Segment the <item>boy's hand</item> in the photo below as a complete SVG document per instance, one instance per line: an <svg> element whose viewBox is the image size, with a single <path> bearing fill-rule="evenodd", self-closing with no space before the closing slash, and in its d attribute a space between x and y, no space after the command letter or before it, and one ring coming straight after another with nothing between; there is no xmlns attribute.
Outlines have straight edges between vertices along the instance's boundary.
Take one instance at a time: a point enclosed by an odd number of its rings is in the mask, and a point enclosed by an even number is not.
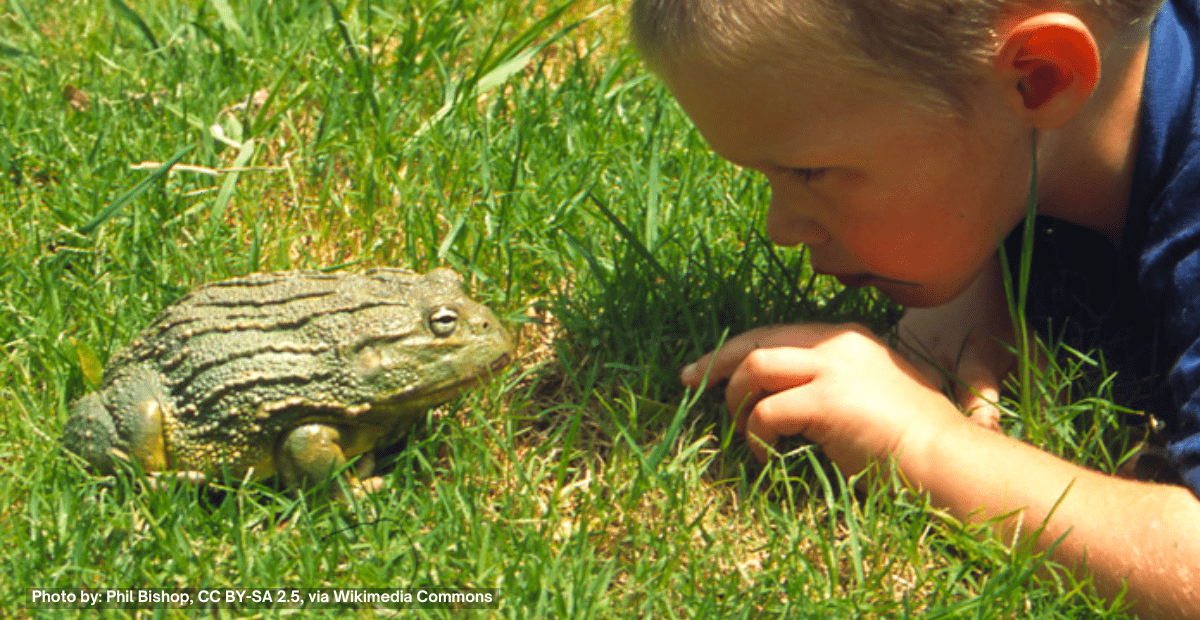
<svg viewBox="0 0 1200 620"><path fill-rule="evenodd" d="M807 324L774 326L752 330L732 338L718 350L704 356L682 371L681 381L697 388L707 375L708 386L729 379L725 397L731 414L736 416L737 429L745 431L753 453L761 462L767 459L767 448L781 436L799 434L819 445L848 476L863 470L873 461L892 456L918 458L926 442L949 425L965 423L963 415L908 362L860 325Z"/></svg>
<svg viewBox="0 0 1200 620"><path fill-rule="evenodd" d="M989 334L981 327L963 325L943 316L940 308L908 310L899 324L899 334L908 346L903 350L907 359L916 366L930 383L945 384L944 373L950 373L955 400L977 425L999 431L1000 411L996 405L1000 396L1000 385L1011 369L1013 361L1012 354L996 342L995 338L1005 338L1010 330L1005 330L1003 334Z"/></svg>
<svg viewBox="0 0 1200 620"><path fill-rule="evenodd" d="M898 335L908 346L900 349L913 364L935 385L942 385L944 372L954 376L953 393L962 410L968 413L973 421L986 428L999 430L1000 411L995 404L999 398L1001 384L1014 367L1015 359L1002 343L1012 343L1012 329L1002 282L1002 277L998 260L993 260L958 298L938 308L909 308L898 325Z"/></svg>

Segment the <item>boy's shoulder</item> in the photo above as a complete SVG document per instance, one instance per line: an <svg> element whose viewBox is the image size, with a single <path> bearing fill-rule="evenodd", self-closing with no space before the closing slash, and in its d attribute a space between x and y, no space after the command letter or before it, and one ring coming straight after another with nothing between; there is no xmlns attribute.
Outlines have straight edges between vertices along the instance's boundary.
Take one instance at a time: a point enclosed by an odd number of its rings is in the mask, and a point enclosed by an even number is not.
<svg viewBox="0 0 1200 620"><path fill-rule="evenodd" d="M1197 52L1200 48L1200 0L1170 0L1164 4L1155 17L1142 94L1142 114L1133 200L1152 198L1154 192L1168 184L1179 166L1200 146L1200 138L1195 131L1200 115L1197 98L1200 75L1196 70Z"/></svg>

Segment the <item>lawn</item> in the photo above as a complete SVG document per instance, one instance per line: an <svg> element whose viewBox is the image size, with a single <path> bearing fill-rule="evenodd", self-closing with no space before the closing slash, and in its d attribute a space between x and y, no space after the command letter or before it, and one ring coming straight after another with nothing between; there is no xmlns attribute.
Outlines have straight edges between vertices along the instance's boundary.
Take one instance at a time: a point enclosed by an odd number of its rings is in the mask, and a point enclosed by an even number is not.
<svg viewBox="0 0 1200 620"><path fill-rule="evenodd" d="M30 588L492 588L501 596L497 610L357 610L362 617L805 617L1032 618L1125 617L1080 579L1047 565L1041 556L952 521L896 482L857 492L810 446L791 441L780 458L760 467L731 428L718 393L685 393L677 369L729 336L756 325L785 321L861 321L882 332L897 318L899 309L867 290L846 290L810 271L802 250L774 248L758 233L769 194L764 179L717 159L625 42L623 3L468 0L241 0L62 2L8 0L0 5L0 531L0 616L89 613L22 609ZM490 305L520 339L516 361L492 380L435 411L392 458L383 489L357 506L307 501L269 484L165 484L149 489L128 477L100 478L70 460L58 441L71 402L93 388L102 365L168 304L200 283L255 272L298 268L348 270L380 265L458 270L474 298ZM1093 380L1090 358L1068 353L1014 397L1006 430L1079 462L1111 470L1124 453L1117 409ZM191 617L185 610L107 610L113 617ZM222 609L217 617L290 615L291 609Z"/></svg>

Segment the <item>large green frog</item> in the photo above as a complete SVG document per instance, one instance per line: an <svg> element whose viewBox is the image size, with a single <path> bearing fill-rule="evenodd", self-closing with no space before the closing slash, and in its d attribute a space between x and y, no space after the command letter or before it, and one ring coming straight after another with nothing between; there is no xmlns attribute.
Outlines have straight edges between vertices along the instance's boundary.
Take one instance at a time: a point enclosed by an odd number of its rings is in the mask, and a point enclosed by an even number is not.
<svg viewBox="0 0 1200 620"><path fill-rule="evenodd" d="M397 443L424 412L506 364L513 350L512 340L491 311L462 294L460 275L443 268L422 275L403 270L380 268L356 274L299 271L257 274L202 286L169 307L106 366L101 388L75 401L64 429L63 444L101 471L112 471L118 460L136 461L144 471L198 472L202 476L260 477L278 473L290 488L322 482L354 456L365 455L350 481L360 489L358 476L367 476L375 449Z"/></svg>

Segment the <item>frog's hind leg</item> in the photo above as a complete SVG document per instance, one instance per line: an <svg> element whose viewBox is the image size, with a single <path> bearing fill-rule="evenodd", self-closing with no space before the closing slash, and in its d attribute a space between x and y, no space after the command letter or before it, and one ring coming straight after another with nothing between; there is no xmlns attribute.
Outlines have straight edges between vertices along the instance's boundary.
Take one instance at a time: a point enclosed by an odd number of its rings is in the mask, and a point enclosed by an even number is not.
<svg viewBox="0 0 1200 620"><path fill-rule="evenodd" d="M310 488L330 480L335 473L344 468L347 462L346 449L355 443L355 432L333 425L312 423L299 426L288 432L281 442L275 454L275 463L277 470L288 488ZM366 490L355 470L346 471L351 493L360 497ZM363 475L369 474L369 462L368 469Z"/></svg>

